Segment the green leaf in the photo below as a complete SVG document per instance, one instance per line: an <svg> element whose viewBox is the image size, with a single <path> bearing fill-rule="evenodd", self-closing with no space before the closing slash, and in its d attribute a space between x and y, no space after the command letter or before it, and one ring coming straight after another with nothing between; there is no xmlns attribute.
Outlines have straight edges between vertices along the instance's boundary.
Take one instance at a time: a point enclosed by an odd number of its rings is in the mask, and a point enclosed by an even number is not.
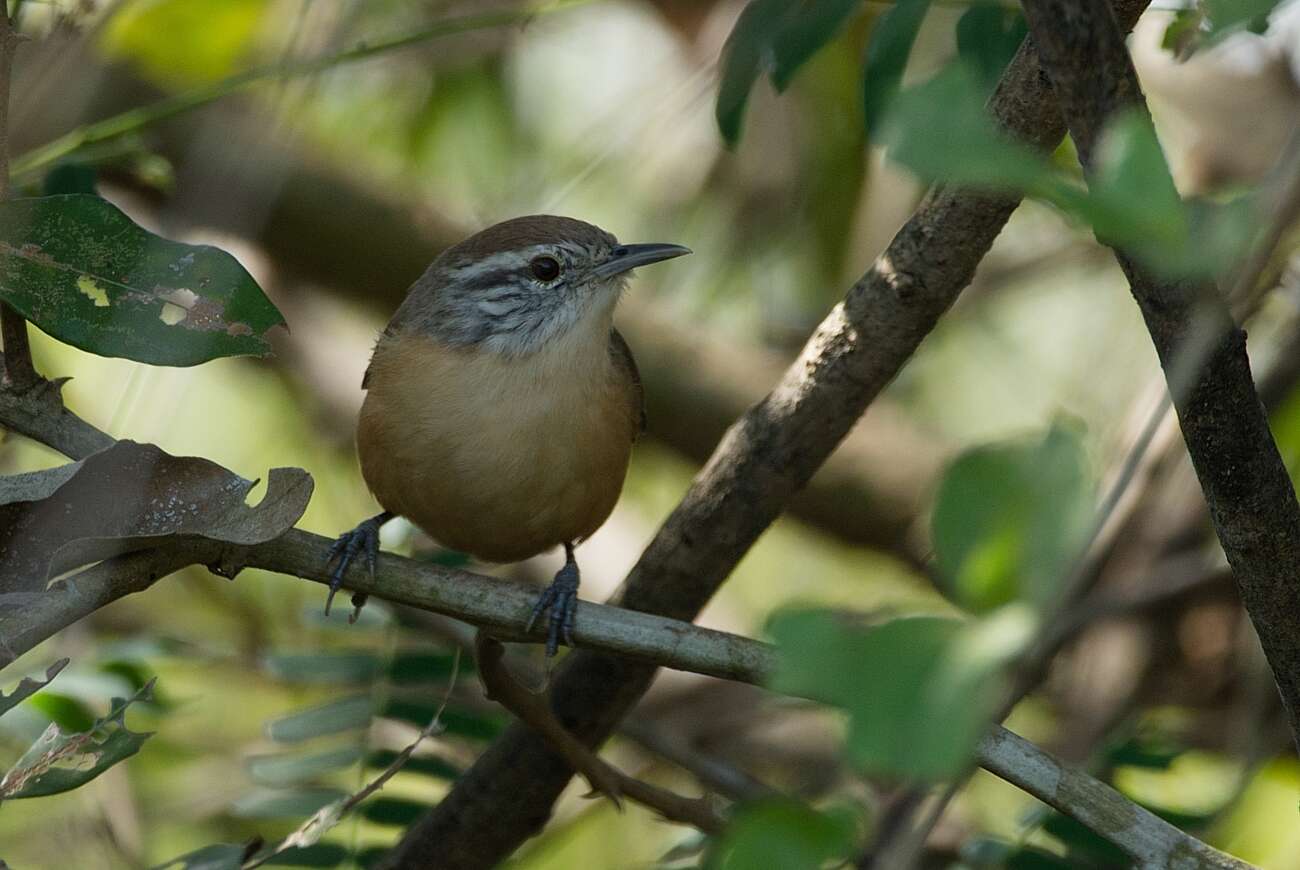
<svg viewBox="0 0 1300 870"><path fill-rule="evenodd" d="M388 675L391 681L399 685L414 685L444 682L450 678L458 662L463 674L466 663L453 654L444 652L423 652L409 651L396 653L388 670Z"/></svg>
<svg viewBox="0 0 1300 870"><path fill-rule="evenodd" d="M285 320L245 269L229 254L215 248L168 241L143 230L112 204L91 194L69 194L0 202L0 297L51 336L88 352L160 365L189 366L226 356L270 354L265 333Z"/></svg>
<svg viewBox="0 0 1300 870"><path fill-rule="evenodd" d="M848 749L855 761L870 773L937 781L957 775L969 764L975 747L1001 697L1005 664L1028 644L1037 622L1027 608L1012 606L984 619L964 623L950 618L923 616L902 617L869 629L827 612L809 611L780 614L769 628L779 647L779 664L771 685L775 690L838 705L850 713Z"/></svg>
<svg viewBox="0 0 1300 870"><path fill-rule="evenodd" d="M774 43L795 0L752 0L741 13L722 50L720 65L719 91L715 108L715 116L720 132L728 146L733 146L739 139L745 109L752 89L762 71L773 64Z"/></svg>
<svg viewBox="0 0 1300 870"><path fill-rule="evenodd" d="M380 825L406 827L413 823L426 813L430 807L426 804L402 798L378 797L365 802L362 809L362 816L367 820Z"/></svg>
<svg viewBox="0 0 1300 870"><path fill-rule="evenodd" d="M96 191L97 171L94 166L78 161L65 161L55 166L45 175L42 185L42 196L66 194L87 194L94 195Z"/></svg>
<svg viewBox="0 0 1300 870"><path fill-rule="evenodd" d="M1201 5L1208 19L1209 27L1207 43L1220 39L1234 31L1245 29L1255 33L1261 33L1266 29L1269 15L1278 4L1279 0L1201 0Z"/></svg>
<svg viewBox="0 0 1300 870"><path fill-rule="evenodd" d="M52 724L15 764L0 782L0 800L46 796L71 790L90 781L115 764L135 754L153 732L139 733L130 731L124 724L127 709L134 703L147 700L154 684L150 682L129 699L113 698L109 715L94 721L88 731L77 733L64 732L57 724Z"/></svg>
<svg viewBox="0 0 1300 870"><path fill-rule="evenodd" d="M266 656L264 666L268 673L279 679L302 684L355 684L371 682L382 670L378 655L364 650L300 653L277 653Z"/></svg>
<svg viewBox="0 0 1300 870"><path fill-rule="evenodd" d="M785 799L771 799L741 806L711 851L705 865L710 870L747 870L760 867L766 870L817 870L832 860L841 861L850 856L854 842L855 824L849 813L822 813L796 801Z"/></svg>
<svg viewBox="0 0 1300 870"><path fill-rule="evenodd" d="M295 785L314 780L325 774L352 766L362 757L362 750L354 745L312 754L285 753L250 757L246 762L250 777L259 784L276 787Z"/></svg>
<svg viewBox="0 0 1300 870"><path fill-rule="evenodd" d="M357 695L314 707L266 723L266 733L271 740L284 743L301 741L313 738L367 727L371 719L373 703L369 695Z"/></svg>
<svg viewBox="0 0 1300 870"><path fill-rule="evenodd" d="M982 88L974 72L962 64L954 64L924 83L898 94L880 128L879 140L889 148L889 156L927 181L939 181L992 190L1031 191L1051 182L1054 175L1045 157L1003 133L983 108Z"/></svg>
<svg viewBox="0 0 1300 870"><path fill-rule="evenodd" d="M772 80L777 91L785 91L797 70L837 35L851 14L861 6L861 0L803 0L797 13L792 15L774 38Z"/></svg>
<svg viewBox="0 0 1300 870"><path fill-rule="evenodd" d="M483 713L448 707L441 712L440 719L446 733L477 740L492 740L505 728L506 720L504 716L494 713ZM420 728L428 724L438 710L440 703L414 701L391 697L384 707L380 715L386 718L399 720Z"/></svg>
<svg viewBox="0 0 1300 870"><path fill-rule="evenodd" d="M288 849L265 862L265 866L281 866L335 868L342 866L350 852L345 846L334 843L317 843L312 845Z"/></svg>
<svg viewBox="0 0 1300 870"><path fill-rule="evenodd" d="M151 870L240 870L249 854L249 845L213 844L174 858L162 864L156 866Z"/></svg>
<svg viewBox="0 0 1300 870"><path fill-rule="evenodd" d="M337 789L323 788L300 788L289 790L276 790L260 789L242 796L231 805L230 812L235 817L249 819L279 819L309 817L333 803L347 797L347 793Z"/></svg>
<svg viewBox="0 0 1300 870"><path fill-rule="evenodd" d="M50 683L69 663L70 659L64 658L53 663L47 668L44 680L38 680L28 677L22 678L14 690L7 695L0 693L0 716Z"/></svg>
<svg viewBox="0 0 1300 870"><path fill-rule="evenodd" d="M923 20L930 6L930 0L898 0L881 15L874 28L867 48L864 72L864 123L869 134L875 134L879 122L899 91L907 61Z"/></svg>
<svg viewBox="0 0 1300 870"><path fill-rule="evenodd" d="M433 756L413 756L407 760L400 770L404 773L416 773L438 779L447 780L457 780L463 771L458 767L439 757ZM370 768L386 769L396 761L399 753L391 750L377 750L366 758L365 765Z"/></svg>
<svg viewBox="0 0 1300 870"><path fill-rule="evenodd" d="M980 3L969 7L956 24L956 37L958 56L986 84L986 91L991 89L1016 53L1028 32L1027 23L1021 10L990 3Z"/></svg>
<svg viewBox="0 0 1300 870"><path fill-rule="evenodd" d="M96 717L85 703L75 698L52 691L46 691L29 700L28 706L38 711L66 732L73 733L88 731L94 727Z"/></svg>
<svg viewBox="0 0 1300 870"><path fill-rule="evenodd" d="M1090 527L1094 501L1094 486L1080 437L1070 428L1056 426L1039 441L1015 442L977 447L960 455L943 474L932 516L932 535L939 576L961 604L975 612L987 612L1020 598L1042 606L1052 601L1071 560L1077 557Z"/></svg>
<svg viewBox="0 0 1300 870"><path fill-rule="evenodd" d="M1100 240L1131 249L1139 248L1150 256L1172 251L1176 257L1187 250L1189 239L1188 217L1174 183L1149 115L1138 108L1117 116L1108 123L1099 144L1087 208L1090 221Z"/></svg>

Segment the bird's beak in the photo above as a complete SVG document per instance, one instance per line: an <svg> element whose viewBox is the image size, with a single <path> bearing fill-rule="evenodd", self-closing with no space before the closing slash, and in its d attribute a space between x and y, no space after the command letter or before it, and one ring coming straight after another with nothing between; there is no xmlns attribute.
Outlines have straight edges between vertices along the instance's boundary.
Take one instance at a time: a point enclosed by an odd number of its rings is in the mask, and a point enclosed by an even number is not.
<svg viewBox="0 0 1300 870"><path fill-rule="evenodd" d="M645 244L621 245L613 249L608 259L593 268L592 275L600 279L606 279L626 272L638 267L693 253L689 248L673 244L651 243Z"/></svg>

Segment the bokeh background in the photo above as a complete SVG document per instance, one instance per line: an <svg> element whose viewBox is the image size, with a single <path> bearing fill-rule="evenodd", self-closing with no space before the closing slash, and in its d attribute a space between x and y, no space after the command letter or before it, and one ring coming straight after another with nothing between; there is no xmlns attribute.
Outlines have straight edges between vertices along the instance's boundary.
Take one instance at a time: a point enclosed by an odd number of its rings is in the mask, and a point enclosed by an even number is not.
<svg viewBox="0 0 1300 870"><path fill-rule="evenodd" d="M442 247L498 219L537 212L580 216L628 240L686 243L696 254L639 274L617 316L646 377L650 422L614 518L581 550L585 598L602 599L614 590L733 418L765 393L820 319L887 244L924 191L864 138L860 104L862 48L885 4L870 2L781 96L759 83L738 146L728 150L714 124L718 56L742 6L740 0L590 0L557 8L428 0L32 0L22 3L10 143L25 190L86 178L139 222L168 237L216 244L236 254L288 318L273 357L169 370L91 356L35 335L36 365L48 377L69 375L68 405L114 435L210 458L251 479L278 465L306 467L317 486L302 526L331 537L377 511L359 475L351 439L372 341L411 281ZM159 701L131 714L133 728L158 731L139 755L74 793L0 807L0 856L14 869L147 867L208 844L281 836L342 790L355 789L428 719L458 669L443 734L360 815L332 831L317 857L326 866L365 864L438 796L505 722L452 651L458 628L372 602L358 626L322 616L322 587L249 569L231 583L196 567L93 615L5 670L5 685L65 654L74 663L47 692L0 720L0 753L16 754L50 721L82 723L155 674ZM1020 208L969 288L798 503L755 547L704 614L704 624L759 636L773 611L798 603L874 612L950 612L927 571L929 509L943 465L966 446L1037 433L1061 419L1083 428L1097 479L1110 480L1164 389L1155 356L1119 270L1091 236L1042 204ZM1081 634L1009 724L1071 761L1101 769L1127 794L1184 821L1212 843L1267 868L1300 868L1299 771L1258 646L1224 576L1176 430L1166 424L1141 492L1141 505L1103 580L1119 591L1216 575L1154 605L1120 610ZM608 753L625 770L690 792L698 787L687 767L717 764L741 792L755 781L817 801L877 807L890 786L863 780L841 762L837 715L704 678L665 673ZM1148 12L1131 45L1180 187L1201 196L1256 182L1271 168L1300 111L1300 22L1289 3L1268 30L1183 59L1160 45L1172 10ZM688 858L697 836L634 805L620 813L574 784L549 829L513 859L518 868L647 867ZM1027 796L981 772L960 794L933 837L931 860L948 867L982 834L1060 848ZM1289 463L1300 457L1296 288L1287 271L1250 328L1254 364L1272 373L1274 429ZM203 106L129 116L128 132L30 169L21 156L71 130L172 95L203 95ZM933 6L907 71L917 81L950 60L960 3ZM59 456L14 435L0 443L0 474L58 465ZM454 560L398 521L384 529L384 547L430 559ZM295 63L438 28L400 48L302 71ZM326 703L338 728L292 741L293 715ZM560 565L558 553L519 566L473 568L541 581ZM271 65L285 71L234 86L227 77Z"/></svg>

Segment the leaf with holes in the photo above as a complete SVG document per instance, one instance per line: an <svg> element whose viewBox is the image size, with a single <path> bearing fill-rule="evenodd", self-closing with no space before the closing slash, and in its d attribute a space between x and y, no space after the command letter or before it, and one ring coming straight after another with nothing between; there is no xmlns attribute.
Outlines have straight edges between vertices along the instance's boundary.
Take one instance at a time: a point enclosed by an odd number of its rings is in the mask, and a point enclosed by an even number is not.
<svg viewBox="0 0 1300 870"><path fill-rule="evenodd" d="M122 441L79 462L52 469L0 478L0 592L44 591L48 577L96 561L157 544L175 536L249 545L275 539L293 526L306 508L313 486L310 474L298 468L271 469L264 498L251 508L245 500L255 484L203 458L171 456L155 446Z"/></svg>
<svg viewBox="0 0 1300 870"><path fill-rule="evenodd" d="M0 692L0 716L50 683L69 663L70 659L64 658L57 661L48 667L43 681L24 677L10 694L6 695Z"/></svg>
<svg viewBox="0 0 1300 870"><path fill-rule="evenodd" d="M182 244L150 234L109 202L90 194L69 194L20 199L0 203L0 298L52 337L101 356L122 357L156 365L188 366L227 356L247 355L266 356L271 351L265 333L285 320L247 271L230 254L213 247Z"/></svg>
<svg viewBox="0 0 1300 870"><path fill-rule="evenodd" d="M124 724L127 709L135 702L150 700L153 680L128 699L113 699L109 714L95 721L86 732L66 733L53 723L0 780L0 800L40 797L72 790L90 781L115 764L136 753L153 732L133 733Z"/></svg>

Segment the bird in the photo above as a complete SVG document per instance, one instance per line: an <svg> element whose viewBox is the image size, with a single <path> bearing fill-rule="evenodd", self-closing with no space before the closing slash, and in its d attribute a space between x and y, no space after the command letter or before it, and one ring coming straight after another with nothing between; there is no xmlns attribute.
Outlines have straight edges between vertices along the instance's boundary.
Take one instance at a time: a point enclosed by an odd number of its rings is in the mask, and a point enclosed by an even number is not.
<svg viewBox="0 0 1300 870"><path fill-rule="evenodd" d="M401 515L442 545L488 563L513 563L562 546L566 561L532 609L527 630L547 611L546 655L555 656L562 638L571 648L580 575L574 550L606 521L621 493L633 445L645 426L643 389L630 347L613 325L614 310L633 269L692 253L680 244L621 244L612 234L580 219L550 215L528 215L499 222L444 250L414 283L376 343L361 385L366 392L357 423L356 446L363 478L383 511L336 538L328 554L329 587L325 613L358 555L373 578L382 524ZM353 595L354 621L367 596Z"/></svg>

